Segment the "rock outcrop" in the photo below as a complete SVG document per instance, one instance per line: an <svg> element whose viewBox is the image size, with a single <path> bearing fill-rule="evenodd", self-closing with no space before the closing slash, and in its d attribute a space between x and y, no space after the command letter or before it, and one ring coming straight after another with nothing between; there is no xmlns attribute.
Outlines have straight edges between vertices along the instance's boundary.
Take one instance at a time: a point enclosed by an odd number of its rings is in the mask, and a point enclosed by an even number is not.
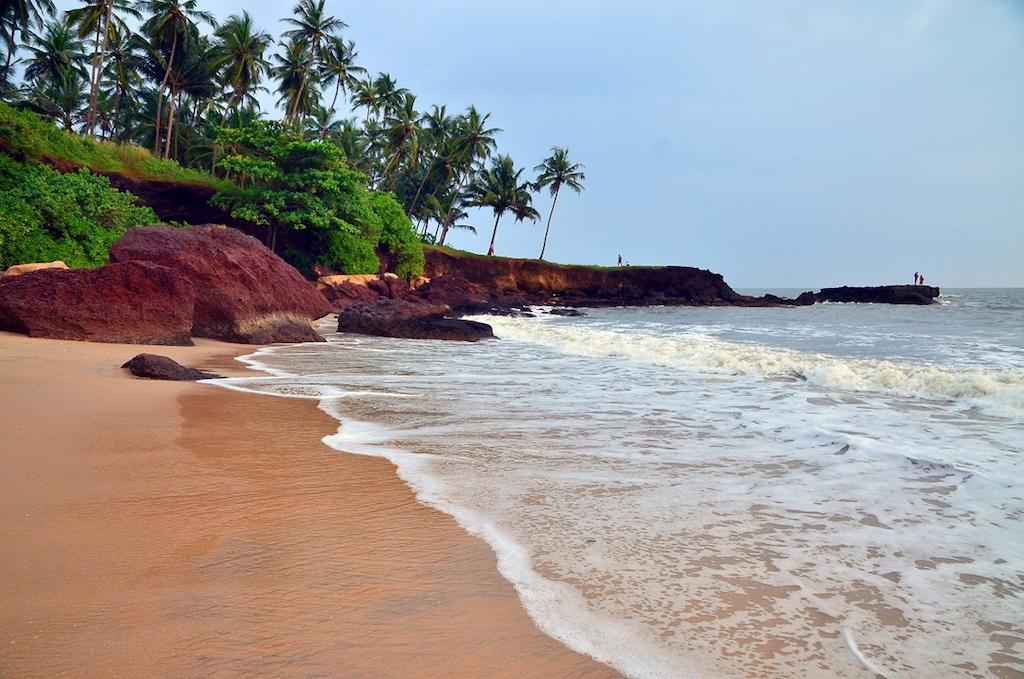
<svg viewBox="0 0 1024 679"><path fill-rule="evenodd" d="M0 277L0 330L22 333L34 337L101 342L173 345L192 345L191 333L196 295L191 281L173 269L149 262L122 262L88 270L44 269L17 276Z"/></svg>
<svg viewBox="0 0 1024 679"><path fill-rule="evenodd" d="M894 285L889 286L854 287L848 286L821 289L818 293L813 294L813 302L872 303L906 305L929 305L940 295L940 289L932 286L916 285ZM806 296L813 293L804 293L796 301L806 303Z"/></svg>
<svg viewBox="0 0 1024 679"><path fill-rule="evenodd" d="M357 304L349 306L338 314L338 331L342 332L395 338L475 341L493 337L492 328L487 324L449 317L449 307L412 299L395 299L381 296L374 304Z"/></svg>
<svg viewBox="0 0 1024 679"><path fill-rule="evenodd" d="M736 293L719 274L692 267L671 266L659 267L598 267L555 264L536 260L500 258L457 253L437 248L426 248L426 273L432 280L423 289L436 289L439 279L462 281L461 292L468 297L476 297L508 305L549 304L575 306L708 305L774 306L775 302L765 298L755 298ZM455 292L453 283L447 283L448 290Z"/></svg>
<svg viewBox="0 0 1024 679"><path fill-rule="evenodd" d="M110 248L111 260L117 262L140 261L152 262L172 269L191 282L195 289L195 308L191 332L193 336L214 338L228 341L255 344L282 342L323 341L310 322L331 312L328 300L296 270L255 239L234 229L210 225L189 228L154 226L132 229Z"/></svg>
<svg viewBox="0 0 1024 679"><path fill-rule="evenodd" d="M154 354L143 353L137 355L121 366L137 377L160 380L189 381L218 378L217 374L186 367L168 357Z"/></svg>
<svg viewBox="0 0 1024 679"><path fill-rule="evenodd" d="M49 269L68 269L67 265L62 261L57 260L50 262L43 262L19 264L11 266L0 275L9 276L18 276L35 271Z"/></svg>

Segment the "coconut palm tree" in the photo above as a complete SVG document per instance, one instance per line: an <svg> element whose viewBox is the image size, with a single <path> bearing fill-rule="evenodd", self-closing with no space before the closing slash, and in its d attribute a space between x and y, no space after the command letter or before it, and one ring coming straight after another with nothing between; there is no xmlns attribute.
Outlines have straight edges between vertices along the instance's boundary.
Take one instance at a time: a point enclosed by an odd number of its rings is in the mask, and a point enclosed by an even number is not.
<svg viewBox="0 0 1024 679"><path fill-rule="evenodd" d="M379 111L380 98L373 80L368 78L362 80L358 80L354 83L352 91L352 104L356 107L366 109L364 120L364 127L369 125L371 113Z"/></svg>
<svg viewBox="0 0 1024 679"><path fill-rule="evenodd" d="M140 73L142 66L141 60L125 31L116 30L112 32L108 47L106 63L103 74L104 78L105 96L112 101L111 126L111 137L116 140L121 138L123 126L122 111L125 104L131 105L142 80Z"/></svg>
<svg viewBox="0 0 1024 679"><path fill-rule="evenodd" d="M424 168L420 182L413 198L407 208L407 212L410 216L416 211L420 196L425 185L434 173L434 167L442 152L449 143L452 135L455 130L455 118L447 115L447 111L445 105L434 105L429 113L423 115L421 122L421 131L425 132L425 136L428 144L420 146L429 146L427 153L429 161L422 164Z"/></svg>
<svg viewBox="0 0 1024 679"><path fill-rule="evenodd" d="M308 49L310 58L306 62L303 76L299 81L297 94L293 99L295 107L288 109L286 119L294 123L298 118L298 104L303 101L303 90L310 87L314 64L320 60L322 46L327 38L348 25L333 16L326 16L325 0L300 0L293 10L294 16L281 20L295 27L282 34L291 40L303 43Z"/></svg>
<svg viewBox="0 0 1024 679"><path fill-rule="evenodd" d="M532 207L531 183L521 179L525 168L516 168L510 156L501 154L495 158L490 168L481 172L467 189L467 198L464 204L469 207L490 207L496 216L488 251L488 255L493 255L497 230L501 217L507 212L511 211L519 222L526 219L536 220L538 214ZM443 244L446 234L445 229L440 237Z"/></svg>
<svg viewBox="0 0 1024 679"><path fill-rule="evenodd" d="M466 181L473 173L478 164L487 159L496 147L495 135L503 130L499 128L487 128L487 122L491 114L481 114L472 104L458 120L456 134L452 150L452 159L457 179L455 191L459 193ZM449 215L443 234L447 232L448 225L452 224L452 219Z"/></svg>
<svg viewBox="0 0 1024 679"><path fill-rule="evenodd" d="M385 130L386 147L391 153L391 157L384 168L377 186L382 186L390 174L395 173L399 160L403 157L408 159L413 170L418 159L420 124L420 115L415 108L415 95L406 92L401 105L396 108L387 122L388 125Z"/></svg>
<svg viewBox="0 0 1024 679"><path fill-rule="evenodd" d="M322 66L319 76L321 81L326 85L335 84L335 91L328 112L328 120L334 116L338 97L340 92L349 92L357 82L357 74L366 72L365 68L358 66L355 62L358 57L353 40L346 42L338 36L328 36L321 57ZM328 133L325 126L320 132L320 139L324 139Z"/></svg>
<svg viewBox="0 0 1024 679"><path fill-rule="evenodd" d="M213 56L212 67L220 73L221 84L226 88L231 88L228 97L228 107L234 109L247 105L259 105L254 94L263 89L259 84L271 63L263 56L274 40L269 33L256 29L253 20L246 10L240 15L233 15L217 28L214 34L217 40Z"/></svg>
<svg viewBox="0 0 1024 679"><path fill-rule="evenodd" d="M401 106L408 91L407 89L398 87L397 82L389 73L379 73L374 81L374 88L377 93L381 116L385 118L391 115Z"/></svg>
<svg viewBox="0 0 1024 679"><path fill-rule="evenodd" d="M302 120L312 109L320 97L314 83L308 83L306 79L310 72L307 67L311 56L308 45L294 38L284 45L284 53L273 56L276 63L272 70L273 75L279 82L277 91L280 95L279 102L285 105L286 110L293 112L286 120Z"/></svg>
<svg viewBox="0 0 1024 679"><path fill-rule="evenodd" d="M86 0L84 5L66 12L67 21L78 30L78 37L84 39L91 35L93 39L93 50L90 80L90 87L86 128L87 134L93 134L96 122L96 105L102 79L105 59L114 31L127 32L127 27L122 15L138 18L142 16L128 0Z"/></svg>
<svg viewBox="0 0 1024 679"><path fill-rule="evenodd" d="M52 0L0 0L0 38L7 50L6 64L4 69L6 77L10 77L11 69L14 63L14 56L18 49L18 36L20 33L22 42L30 42L30 25L35 24L42 27L45 16L53 15L56 10Z"/></svg>
<svg viewBox="0 0 1024 679"><path fill-rule="evenodd" d="M565 186L578 193L582 191L585 178L581 164L571 162L568 156L568 150L560 147L552 147L552 154L533 170L539 173L535 183L538 190L547 187L553 198L552 204L550 209L539 259L543 260L553 213L557 202L560 189Z"/></svg>
<svg viewBox="0 0 1024 679"><path fill-rule="evenodd" d="M75 73L83 80L86 76L84 65L86 58L83 44L67 21L54 20L45 24L39 33L31 33L29 43L25 46L30 54L25 61L24 78L37 83L64 86L70 82L65 76L70 73Z"/></svg>
<svg viewBox="0 0 1024 679"><path fill-rule="evenodd" d="M198 21L205 21L216 28L216 21L209 12L197 9L198 0L140 0L141 12L149 17L143 25L141 31L155 43L161 46L170 42L169 56L165 60L163 77L157 90L157 101L153 147L154 153L158 153L161 133L161 113L164 91L167 87L173 65L175 61L179 44L186 47L192 42L198 39Z"/></svg>

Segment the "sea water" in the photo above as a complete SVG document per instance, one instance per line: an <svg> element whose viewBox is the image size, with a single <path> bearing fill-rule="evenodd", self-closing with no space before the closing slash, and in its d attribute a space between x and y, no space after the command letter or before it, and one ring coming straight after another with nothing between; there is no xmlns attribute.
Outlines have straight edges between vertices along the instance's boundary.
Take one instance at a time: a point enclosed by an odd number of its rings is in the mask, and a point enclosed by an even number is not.
<svg viewBox="0 0 1024 679"><path fill-rule="evenodd" d="M226 387L316 399L341 425L323 440L340 451L388 457L423 502L450 514L493 547L500 568L541 630L631 676L929 677L1020 676L1024 662L1024 290L957 290L928 307L838 304L766 309L665 307L590 309L585 317L485 318L500 339L473 344L328 335L328 343L266 348L244 359L272 376L222 381Z"/></svg>

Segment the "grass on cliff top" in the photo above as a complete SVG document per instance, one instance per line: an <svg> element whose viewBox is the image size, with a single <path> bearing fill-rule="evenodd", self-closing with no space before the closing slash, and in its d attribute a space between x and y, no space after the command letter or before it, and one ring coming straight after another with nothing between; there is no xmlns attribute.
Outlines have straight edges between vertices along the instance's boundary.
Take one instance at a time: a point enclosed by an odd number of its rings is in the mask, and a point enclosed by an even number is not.
<svg viewBox="0 0 1024 679"><path fill-rule="evenodd" d="M490 256L454 248L444 245L424 245L425 251L436 250L453 256L488 261L500 260L515 261L530 261L534 262L541 261L531 258L524 258L504 257L496 255ZM558 263L543 259L543 264L557 268L580 268L596 270L617 270L625 267L584 264L576 264ZM635 269L646 268L663 268L655 266L631 266Z"/></svg>
<svg viewBox="0 0 1024 679"><path fill-rule="evenodd" d="M201 171L182 167L176 162L155 157L146 149L129 143L106 142L62 130L32 112L19 110L0 101L0 149L12 155L45 162L66 163L100 173L115 173L137 180L150 180L206 186L219 190L230 188L232 184Z"/></svg>

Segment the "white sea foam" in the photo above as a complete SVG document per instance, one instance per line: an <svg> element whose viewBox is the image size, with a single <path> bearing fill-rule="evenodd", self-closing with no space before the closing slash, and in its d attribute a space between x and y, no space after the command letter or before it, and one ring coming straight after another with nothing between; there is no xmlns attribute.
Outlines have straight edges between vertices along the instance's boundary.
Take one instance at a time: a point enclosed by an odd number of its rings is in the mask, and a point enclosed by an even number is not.
<svg viewBox="0 0 1024 679"><path fill-rule="evenodd" d="M879 336L897 346L922 347L919 331L905 321L878 327L835 324L857 312L869 320L890 312L882 307L863 310L837 306L797 310L696 310L593 313L589 319L524 319L520 339L505 331L518 322L489 318L506 341L468 345L335 336L326 344L274 348L255 357L277 377L240 380L224 386L273 393L319 395L321 407L342 423L324 442L341 450L388 458L421 501L452 515L463 527L486 540L540 630L633 676L907 676L975 676L1008 669L1022 654L1006 641L1024 636L1019 614L1024 578L1024 542L1016 528L1024 517L1024 479L1017 461L1024 450L1024 433L1016 418L992 418L964 404L992 409L1007 381L967 394L876 349ZM984 374L993 357L1013 371L1023 364L1011 332L980 338L953 332L943 341L946 363L929 367L946 377L962 372L947 357L966 357ZM875 352L875 357L827 355L840 335L848 352ZM765 344L789 342L818 347L812 352ZM715 335L760 339L761 347Z"/></svg>
<svg viewBox="0 0 1024 679"><path fill-rule="evenodd" d="M990 370L979 368L954 369L929 365L914 365L885 360L854 359L766 346L725 341L699 333L674 334L670 336L654 335L648 332L625 332L550 321L499 317L477 317L491 324L499 337L531 342L569 353L598 357L620 358L696 372L801 379L829 389L870 392L882 392L925 399L960 400L999 416L1018 417L1024 414L1024 369Z"/></svg>

